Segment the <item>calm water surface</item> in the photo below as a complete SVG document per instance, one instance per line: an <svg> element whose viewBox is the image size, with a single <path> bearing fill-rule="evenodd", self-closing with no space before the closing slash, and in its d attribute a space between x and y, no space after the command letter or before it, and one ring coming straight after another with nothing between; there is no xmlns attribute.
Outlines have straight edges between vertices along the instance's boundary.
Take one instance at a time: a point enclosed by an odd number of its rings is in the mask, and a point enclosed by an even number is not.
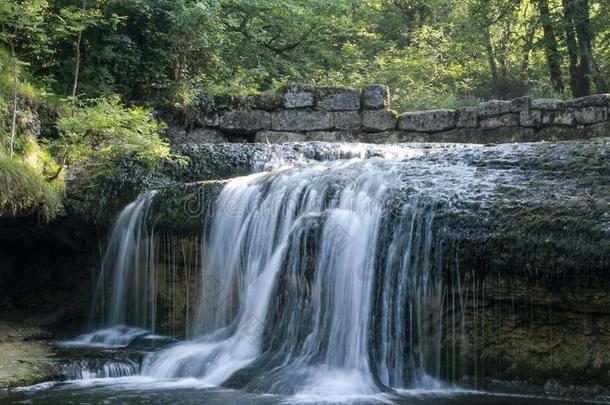
<svg viewBox="0 0 610 405"><path fill-rule="evenodd" d="M398 393L379 394L372 396L336 397L294 396L290 397L273 395L250 394L237 390L231 390L214 387L203 388L195 386L197 381L181 380L162 383L155 381L149 381L141 377L114 379L98 379L74 382L56 383L47 383L14 392L0 392L0 404L147 404L195 404L210 405L214 404L239 405L245 404L260 405L301 404L346 404L355 405L376 404L415 405L419 404L436 405L472 405L487 404L510 405L568 405L595 402L577 401L527 396L506 395L456 390L422 391L418 390L408 390Z"/></svg>

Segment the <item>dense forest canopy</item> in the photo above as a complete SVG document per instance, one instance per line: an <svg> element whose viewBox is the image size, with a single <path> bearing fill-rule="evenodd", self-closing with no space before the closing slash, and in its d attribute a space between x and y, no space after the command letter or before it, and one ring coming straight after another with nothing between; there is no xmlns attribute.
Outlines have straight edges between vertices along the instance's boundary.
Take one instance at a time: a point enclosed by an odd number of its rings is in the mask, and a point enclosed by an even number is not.
<svg viewBox="0 0 610 405"><path fill-rule="evenodd" d="M33 82L61 96L93 97L114 94L134 101L187 103L200 92L223 93L262 91L290 82L301 82L340 85L358 85L369 82L382 82L394 89L400 108L443 107L465 104L475 99L508 98L524 94L577 96L606 91L610 73L610 3L603 0L289 0L1 0L2 41L9 52L14 48L16 59L29 66Z"/></svg>
<svg viewBox="0 0 610 405"><path fill-rule="evenodd" d="M56 180L65 162L101 159L116 155L116 144L122 154L132 146L136 155L155 160L141 148L150 148L167 158L167 147L156 137L149 143L143 139L160 134L162 126L151 124L148 115L152 109L167 108L180 112L204 107L218 94L236 95L269 91L291 82L354 87L377 82L391 86L394 107L400 111L472 105L484 99L524 96L565 98L607 92L610 81L610 2L606 0L73 0L0 0L0 160L15 154L22 160L35 163L48 179ZM27 106L42 106L53 119L42 129L43 137L52 140L41 148L28 137ZM85 125L79 125L78 118L97 117ZM0 212L5 208L12 197L0 201ZM112 141L124 135L126 142Z"/></svg>

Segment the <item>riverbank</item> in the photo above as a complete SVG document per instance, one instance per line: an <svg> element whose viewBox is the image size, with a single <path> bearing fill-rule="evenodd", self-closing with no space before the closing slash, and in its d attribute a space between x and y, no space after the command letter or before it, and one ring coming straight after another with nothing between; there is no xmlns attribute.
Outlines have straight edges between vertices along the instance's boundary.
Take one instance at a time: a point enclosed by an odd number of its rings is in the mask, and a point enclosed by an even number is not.
<svg viewBox="0 0 610 405"><path fill-rule="evenodd" d="M33 318L29 315L21 313L11 313L3 312L0 319L0 389L7 389L35 384L53 379L57 374L54 359L55 350L52 341L53 333L43 324L42 320Z"/></svg>

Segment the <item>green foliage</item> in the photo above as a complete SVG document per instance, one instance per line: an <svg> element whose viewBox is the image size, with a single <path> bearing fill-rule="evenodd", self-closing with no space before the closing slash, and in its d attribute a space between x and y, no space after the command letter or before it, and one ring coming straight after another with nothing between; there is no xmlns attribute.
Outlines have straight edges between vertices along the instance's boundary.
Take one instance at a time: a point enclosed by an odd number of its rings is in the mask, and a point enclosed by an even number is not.
<svg viewBox="0 0 610 405"><path fill-rule="evenodd" d="M124 99L137 100L181 112L186 121L200 105L209 102L201 94L223 94L236 95L266 91L290 82L358 86L372 82L386 83L393 89L395 106L400 110L471 105L483 99L516 97L525 93L545 97L569 96L569 87L559 94L551 85L545 53L546 47L537 0L430 0L307 0L96 0L83 3L67 0L42 0L14 1L0 0L0 21L9 22L17 14L36 16L36 37L23 34L16 39L19 48L36 47L49 50L26 58L37 76L46 80L58 94L71 94L77 56L82 59L78 88L81 95L92 98L118 94ZM607 1L588 0L592 51L602 79L610 79L610 6ZM558 45L563 82L569 84L563 0L544 0L549 2L550 18ZM76 34L82 34L82 55L75 51ZM2 29L3 38L11 35L8 26Z"/></svg>
<svg viewBox="0 0 610 405"><path fill-rule="evenodd" d="M116 210L127 203L143 190L160 185L156 182L155 172L159 163L165 161L180 162L180 158L170 155L169 145L159 137L165 125L154 119L150 110L140 107L129 107L122 104L116 96L94 100L78 109L72 115L61 118L57 123L61 137L51 145L57 156L63 156L73 169L70 192L71 208L79 213L88 215L98 221L107 221Z"/></svg>
<svg viewBox="0 0 610 405"><path fill-rule="evenodd" d="M169 158L169 145L158 137L164 125L153 118L150 110L140 107L128 107L122 104L117 97L97 99L90 106L79 109L72 115L62 118L58 122L58 127L62 135L55 147L65 153L72 164L78 164L86 162L90 165L102 169L108 167L112 162L125 156L132 156L137 160L152 168L160 158Z"/></svg>
<svg viewBox="0 0 610 405"><path fill-rule="evenodd" d="M35 140L29 137L22 137L16 146L16 156L11 159L3 147L0 147L0 216L10 215L10 216L33 215L37 216L44 222L48 222L63 211L64 184L63 179L59 177L50 181L46 178L59 168L48 153L38 146Z"/></svg>

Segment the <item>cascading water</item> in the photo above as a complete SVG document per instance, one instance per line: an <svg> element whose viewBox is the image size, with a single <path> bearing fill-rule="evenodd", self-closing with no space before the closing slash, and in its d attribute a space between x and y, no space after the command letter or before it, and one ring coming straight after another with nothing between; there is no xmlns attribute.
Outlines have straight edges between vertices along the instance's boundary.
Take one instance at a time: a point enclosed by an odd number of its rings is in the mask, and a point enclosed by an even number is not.
<svg viewBox="0 0 610 405"><path fill-rule="evenodd" d="M102 260L102 266L98 289L99 300L103 323L109 325L118 325L127 323L155 330L155 279L153 237L151 229L146 222L148 218L148 211L157 191L150 191L142 194L122 211L113 226L107 247ZM109 298L109 302L103 302Z"/></svg>
<svg viewBox="0 0 610 405"><path fill-rule="evenodd" d="M379 392L382 386L403 387L412 384L421 385L427 372L439 370L428 366L439 362L440 332L432 320L441 299L439 260L433 253L440 241L432 234L436 203L413 198L400 207L392 206L404 186L400 166L377 159L322 163L239 178L228 183L219 197L202 268L202 293L196 325L202 335L193 341L162 351L148 358L143 367L143 374L161 378L196 377L207 383L245 387L249 390L288 394L300 393L369 394ZM373 333L373 326L382 328L381 333ZM388 257L378 256L384 250Z"/></svg>
<svg viewBox="0 0 610 405"><path fill-rule="evenodd" d="M409 157L432 152L410 148L387 151L391 157L360 158L317 162L303 162L288 168L284 159L271 171L235 178L227 183L216 200L214 213L201 245L199 300L195 315L187 327L194 338L153 353L144 360L140 374L159 379L196 378L206 385L224 385L259 392L305 395L369 395L391 388L433 387L440 372L443 293L442 273L448 262L445 246L443 216L453 196L467 186L468 168L448 168L436 184L417 175L428 168L429 162L410 163ZM153 235L149 211L155 192L144 193L124 210L116 222L104 260L98 299L106 325L128 324L154 331L156 284ZM114 336L116 328L82 336L80 341L122 344L138 329L119 331L119 337Z"/></svg>

